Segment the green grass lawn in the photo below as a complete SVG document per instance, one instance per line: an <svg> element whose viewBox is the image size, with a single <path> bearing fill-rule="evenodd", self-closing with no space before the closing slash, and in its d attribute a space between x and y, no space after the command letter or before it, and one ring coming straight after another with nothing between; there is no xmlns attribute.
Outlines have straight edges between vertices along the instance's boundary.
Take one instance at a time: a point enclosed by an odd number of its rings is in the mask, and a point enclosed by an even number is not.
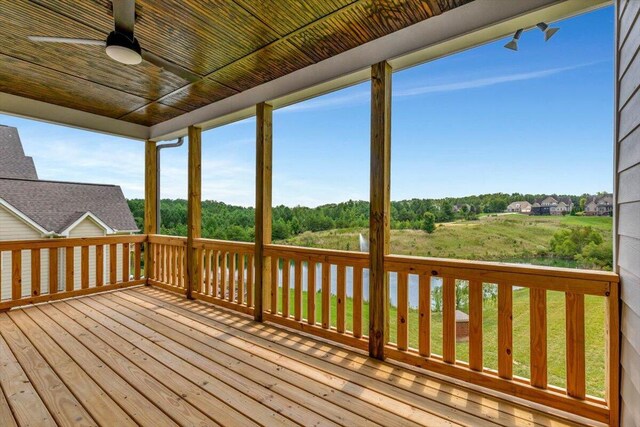
<svg viewBox="0 0 640 427"><path fill-rule="evenodd" d="M489 216L482 217L476 221L460 221L438 225L434 233L428 234L420 230L391 230L391 252L395 254L434 257L531 263L571 267L576 265L572 261L536 257L539 251L548 249L550 240L555 232L563 228L581 226L590 226L602 233L605 241L612 238L612 217L558 216L531 216L516 214ZM368 229L339 229L320 232L307 232L278 243L309 247L359 251L359 234L368 235Z"/></svg>
<svg viewBox="0 0 640 427"><path fill-rule="evenodd" d="M586 347L587 393L596 396L603 397L604 393L605 360L604 333L604 299L587 296L585 303L586 323ZM550 384L565 387L565 322L564 293L548 291L547 295L548 315L548 379ZM527 289L518 289L513 291L513 345L514 375L529 378L529 360L530 355L529 344L529 294ZM497 305L494 301L485 300L483 312L483 351L485 367L497 370ZM434 312L431 318L431 351L435 354L442 355L442 314ZM409 342L411 347L418 348L418 311L412 308L409 312ZM397 310L393 305L390 309L390 341L395 343L397 330ZM456 346L456 356L458 360L468 361L468 342L458 342ZM353 307L353 299L346 298L346 329L352 331ZM332 294L330 308L331 325L336 327L337 297ZM368 303L364 302L362 311L363 334L368 332ZM321 294L316 292L316 322L321 323ZM307 319L307 293L303 291L302 304L303 318ZM293 317L294 309L294 291L290 290L289 311ZM280 289L279 310L282 311L282 289Z"/></svg>

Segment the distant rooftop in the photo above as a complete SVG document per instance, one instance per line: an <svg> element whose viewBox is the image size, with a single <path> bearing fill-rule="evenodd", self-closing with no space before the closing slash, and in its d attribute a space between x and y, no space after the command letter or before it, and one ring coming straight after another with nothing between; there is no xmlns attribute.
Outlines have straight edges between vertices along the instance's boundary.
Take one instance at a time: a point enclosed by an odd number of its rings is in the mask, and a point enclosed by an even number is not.
<svg viewBox="0 0 640 427"><path fill-rule="evenodd" d="M0 125L0 198L28 217L47 231L59 234L85 214L89 212L115 231L138 231L137 227L121 188L115 185L39 180L33 159L25 155L17 128Z"/></svg>
<svg viewBox="0 0 640 427"><path fill-rule="evenodd" d="M32 158L25 155L17 129L14 127L0 125L0 178L12 178L38 180L38 178L35 166Z"/></svg>

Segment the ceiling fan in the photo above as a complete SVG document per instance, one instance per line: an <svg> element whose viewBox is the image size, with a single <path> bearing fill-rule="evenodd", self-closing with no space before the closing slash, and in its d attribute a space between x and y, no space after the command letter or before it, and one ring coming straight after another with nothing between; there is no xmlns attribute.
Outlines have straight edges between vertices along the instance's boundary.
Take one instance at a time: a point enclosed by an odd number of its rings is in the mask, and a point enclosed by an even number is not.
<svg viewBox="0 0 640 427"><path fill-rule="evenodd" d="M37 42L68 43L73 44L92 45L105 47L106 54L114 60L127 65L135 65L144 60L184 79L192 83L202 79L201 76L162 58L142 48L134 36L135 12L135 0L112 0L115 29L108 35L106 40L99 40L59 37L31 36L27 37L32 41Z"/></svg>

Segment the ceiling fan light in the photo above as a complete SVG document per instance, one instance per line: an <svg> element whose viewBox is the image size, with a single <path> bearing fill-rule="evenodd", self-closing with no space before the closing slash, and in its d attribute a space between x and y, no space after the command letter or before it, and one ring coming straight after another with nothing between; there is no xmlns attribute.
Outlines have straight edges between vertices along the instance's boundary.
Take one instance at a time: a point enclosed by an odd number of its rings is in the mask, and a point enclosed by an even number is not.
<svg viewBox="0 0 640 427"><path fill-rule="evenodd" d="M141 50L139 43L136 38L130 39L125 35L115 31L114 31L109 34L107 41L106 54L117 62L129 65L134 65L138 64L142 61Z"/></svg>

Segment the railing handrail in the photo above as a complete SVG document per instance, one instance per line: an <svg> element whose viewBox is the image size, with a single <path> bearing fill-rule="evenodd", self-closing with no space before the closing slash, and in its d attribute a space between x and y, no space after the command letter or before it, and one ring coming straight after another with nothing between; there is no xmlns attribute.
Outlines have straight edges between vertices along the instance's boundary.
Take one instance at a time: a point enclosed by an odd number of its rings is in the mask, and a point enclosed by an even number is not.
<svg viewBox="0 0 640 427"><path fill-rule="evenodd" d="M324 262L342 264L353 264L367 268L369 259L369 253L349 251L324 249L318 248L309 248L294 246L274 244L269 244L265 246L264 252L265 256L285 257L296 258L307 258L316 262Z"/></svg>
<svg viewBox="0 0 640 427"><path fill-rule="evenodd" d="M450 267L458 269L483 270L487 270L498 271L508 273L516 273L540 276L548 276L597 281L600 282L619 282L619 276L613 272L605 271L557 267L533 265L524 265L512 263L507 263L491 261L481 261L426 257L412 256L392 254L385 256L385 261L395 265L393 266L412 265Z"/></svg>
<svg viewBox="0 0 640 427"><path fill-rule="evenodd" d="M251 242L247 242L229 241L216 239L200 238L195 238L193 246L200 249L208 246L209 247L213 246L222 249L231 250L235 250L240 249L244 251L253 251L255 248L255 243Z"/></svg>
<svg viewBox="0 0 640 427"><path fill-rule="evenodd" d="M24 250L57 248L76 247L102 245L125 243L143 243L147 241L147 235L134 234L136 235L114 235L99 237L62 238L39 239L29 240L0 241L0 251Z"/></svg>

